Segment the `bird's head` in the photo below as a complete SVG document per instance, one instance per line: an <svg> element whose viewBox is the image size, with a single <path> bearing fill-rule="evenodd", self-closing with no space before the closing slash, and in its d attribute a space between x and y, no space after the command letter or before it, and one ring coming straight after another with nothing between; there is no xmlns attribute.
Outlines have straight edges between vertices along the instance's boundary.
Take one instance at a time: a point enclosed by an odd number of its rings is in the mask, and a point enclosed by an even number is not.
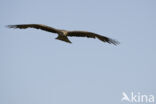
<svg viewBox="0 0 156 104"><path fill-rule="evenodd" d="M66 30L62 30L58 33L61 35L65 36L67 33L67 31Z"/></svg>

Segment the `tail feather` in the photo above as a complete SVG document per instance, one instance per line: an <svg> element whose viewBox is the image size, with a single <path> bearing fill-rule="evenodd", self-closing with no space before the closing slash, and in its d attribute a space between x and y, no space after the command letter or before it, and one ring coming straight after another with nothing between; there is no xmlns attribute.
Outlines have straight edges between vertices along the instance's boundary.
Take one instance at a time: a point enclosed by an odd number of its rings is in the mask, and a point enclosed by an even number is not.
<svg viewBox="0 0 156 104"><path fill-rule="evenodd" d="M54 39L56 39L67 42L68 43L73 43L65 36L60 36L60 35L56 38Z"/></svg>

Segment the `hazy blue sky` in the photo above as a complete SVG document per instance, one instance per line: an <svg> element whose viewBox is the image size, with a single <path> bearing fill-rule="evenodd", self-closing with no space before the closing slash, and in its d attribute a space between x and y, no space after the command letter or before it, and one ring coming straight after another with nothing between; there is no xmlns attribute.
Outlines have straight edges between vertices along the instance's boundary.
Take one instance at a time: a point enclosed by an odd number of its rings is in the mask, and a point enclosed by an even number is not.
<svg viewBox="0 0 156 104"><path fill-rule="evenodd" d="M122 104L126 104L126 102L121 102L122 94L123 90L128 93L132 92L141 92L141 94L151 94L156 95L156 17L156 0L0 0L0 17L1 21L0 26L0 98L0 104ZM9 29L4 26L14 24L28 24L33 23L45 24L56 28L72 30L85 30L98 33L118 40L121 44L118 46L111 45L98 40L83 38L69 38L74 43L70 44L53 39L58 35L39 30L31 29L22 30L16 29Z"/></svg>

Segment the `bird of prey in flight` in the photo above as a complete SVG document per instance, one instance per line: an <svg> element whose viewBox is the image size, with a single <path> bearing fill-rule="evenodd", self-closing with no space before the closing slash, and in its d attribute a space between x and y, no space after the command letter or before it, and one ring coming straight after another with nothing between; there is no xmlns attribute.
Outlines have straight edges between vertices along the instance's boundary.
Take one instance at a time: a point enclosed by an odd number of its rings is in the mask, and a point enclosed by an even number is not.
<svg viewBox="0 0 156 104"><path fill-rule="evenodd" d="M70 37L83 37L92 38L96 38L102 41L103 42L107 42L107 43L116 45L120 43L119 42L110 38L109 38L105 36L100 35L92 32L82 31L71 31L58 29L44 25L40 24L21 24L17 25L8 25L9 28L17 28L22 29L31 28L40 29L45 31L54 33L58 34L58 37L56 39L70 43L72 42L67 38Z"/></svg>

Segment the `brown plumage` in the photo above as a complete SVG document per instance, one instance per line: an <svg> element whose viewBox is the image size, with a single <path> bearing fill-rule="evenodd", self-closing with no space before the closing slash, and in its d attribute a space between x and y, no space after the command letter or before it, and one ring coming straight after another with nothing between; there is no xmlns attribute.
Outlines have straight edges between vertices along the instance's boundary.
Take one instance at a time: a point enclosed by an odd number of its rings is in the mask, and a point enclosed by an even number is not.
<svg viewBox="0 0 156 104"><path fill-rule="evenodd" d="M102 41L104 42L108 42L107 43L116 45L120 43L119 42L115 40L109 38L105 36L100 35L92 32L82 31L70 31L58 29L53 28L45 25L39 24L23 24L19 25L8 25L9 28L17 28L21 29L32 28L39 29L50 32L55 33L59 34L58 35L58 37L56 39L60 40L70 43L72 42L68 39L68 35L70 37L82 37L93 38L97 38Z"/></svg>

